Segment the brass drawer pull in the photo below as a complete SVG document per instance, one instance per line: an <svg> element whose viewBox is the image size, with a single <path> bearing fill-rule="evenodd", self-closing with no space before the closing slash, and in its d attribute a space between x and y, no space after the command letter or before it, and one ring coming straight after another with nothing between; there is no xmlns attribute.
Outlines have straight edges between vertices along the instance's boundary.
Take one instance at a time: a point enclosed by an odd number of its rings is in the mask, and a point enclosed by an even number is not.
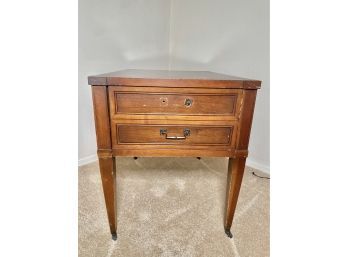
<svg viewBox="0 0 348 257"><path fill-rule="evenodd" d="M185 103L184 103L186 107L191 107L193 102L193 100L191 99L185 99Z"/></svg>
<svg viewBox="0 0 348 257"><path fill-rule="evenodd" d="M185 140L186 138L186 137L190 136L190 129L185 128L183 131L183 136L168 136L167 131L167 129L160 129L160 135L165 135L166 137L164 138L171 140Z"/></svg>

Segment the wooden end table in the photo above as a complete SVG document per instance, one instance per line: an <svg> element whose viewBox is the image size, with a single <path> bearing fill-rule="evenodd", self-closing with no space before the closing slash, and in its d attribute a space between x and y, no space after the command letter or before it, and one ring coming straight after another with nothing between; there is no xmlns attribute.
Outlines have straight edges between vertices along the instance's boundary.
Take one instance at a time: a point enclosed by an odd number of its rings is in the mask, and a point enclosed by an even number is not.
<svg viewBox="0 0 348 257"><path fill-rule="evenodd" d="M230 230L232 224L244 171L246 159L248 155L248 146L253 114L257 91L261 85L261 81L242 78L204 71L128 70L124 70L115 72L88 77L88 81L92 88L99 163L106 206L112 239L117 240L116 205L116 171L115 156L149 157L169 157L173 156L182 157L229 157L225 217L224 225L227 236L232 237Z"/></svg>

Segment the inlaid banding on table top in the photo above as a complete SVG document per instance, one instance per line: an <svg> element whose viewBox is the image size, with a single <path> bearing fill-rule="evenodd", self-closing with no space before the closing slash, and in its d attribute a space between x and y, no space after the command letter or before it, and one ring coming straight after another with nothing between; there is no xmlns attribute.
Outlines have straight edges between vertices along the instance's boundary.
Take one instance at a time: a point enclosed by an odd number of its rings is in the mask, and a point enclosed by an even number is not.
<svg viewBox="0 0 348 257"><path fill-rule="evenodd" d="M230 229L235 211L244 170L246 158L248 154L248 146L257 91L261 85L261 81L202 71L165 71L143 70L125 70L88 77L89 84L93 85L93 95L100 170L112 239L117 240L116 211L115 205L116 193L116 156L155 157L229 157L226 204L224 225L226 234L231 237Z"/></svg>

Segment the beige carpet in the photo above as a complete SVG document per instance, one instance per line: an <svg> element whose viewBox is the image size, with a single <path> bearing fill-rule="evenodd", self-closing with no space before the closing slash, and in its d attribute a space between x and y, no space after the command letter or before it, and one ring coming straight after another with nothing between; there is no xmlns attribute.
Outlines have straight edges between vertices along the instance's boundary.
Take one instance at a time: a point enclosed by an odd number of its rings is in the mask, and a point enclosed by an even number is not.
<svg viewBox="0 0 348 257"><path fill-rule="evenodd" d="M203 158L199 160L195 158L137 158L117 158L118 214L118 241L112 241L109 231L98 165L94 163L79 167L79 257L93 256L100 257L118 256L199 257L239 256L262 257L269 256L269 180L255 177L251 173L252 169L247 168L245 174L234 221L232 227L233 239L229 239L224 232L223 224L227 167L228 158Z"/></svg>

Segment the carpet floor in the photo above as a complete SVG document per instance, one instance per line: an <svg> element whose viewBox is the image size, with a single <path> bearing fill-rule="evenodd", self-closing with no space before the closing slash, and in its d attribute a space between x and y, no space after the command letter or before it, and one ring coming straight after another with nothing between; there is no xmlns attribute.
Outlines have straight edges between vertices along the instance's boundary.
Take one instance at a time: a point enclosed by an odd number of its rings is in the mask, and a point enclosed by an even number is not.
<svg viewBox="0 0 348 257"><path fill-rule="evenodd" d="M254 170L247 167L245 173L234 220L232 227L233 239L228 238L225 234L223 225L228 158L203 158L199 160L195 158L141 158L135 159L122 157L117 159L117 207L118 237L117 241L112 241L107 219L99 170L97 162L79 167L79 213L78 217L79 241L78 249L80 257L109 257L114 256L131 257L135 256L154 257L223 257L227 256L244 257L265 257L269 255L269 180L256 177L250 173ZM258 174L265 175L260 172L255 170Z"/></svg>

